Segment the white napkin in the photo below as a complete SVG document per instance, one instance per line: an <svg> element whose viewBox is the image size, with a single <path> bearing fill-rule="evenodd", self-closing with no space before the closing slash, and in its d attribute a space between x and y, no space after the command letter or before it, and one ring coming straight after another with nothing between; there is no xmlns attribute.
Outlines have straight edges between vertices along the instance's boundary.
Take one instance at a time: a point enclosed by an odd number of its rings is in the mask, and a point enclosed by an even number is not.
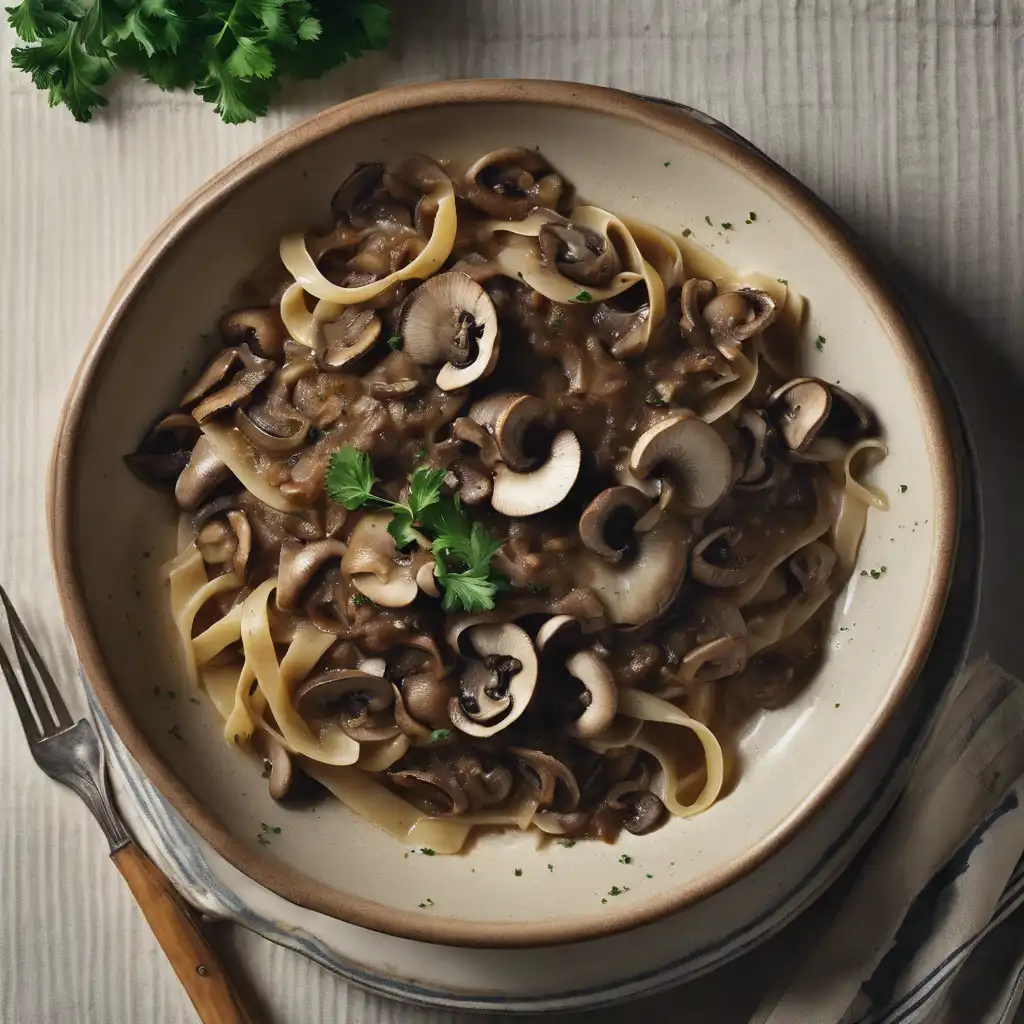
<svg viewBox="0 0 1024 1024"><path fill-rule="evenodd" d="M1024 908L1024 829L1024 685L985 658L969 664L951 689L904 792L863 865L851 891L824 933L813 937L813 947L799 956L790 978L764 1000L752 1024L1011 1024L1024 994Z"/></svg>

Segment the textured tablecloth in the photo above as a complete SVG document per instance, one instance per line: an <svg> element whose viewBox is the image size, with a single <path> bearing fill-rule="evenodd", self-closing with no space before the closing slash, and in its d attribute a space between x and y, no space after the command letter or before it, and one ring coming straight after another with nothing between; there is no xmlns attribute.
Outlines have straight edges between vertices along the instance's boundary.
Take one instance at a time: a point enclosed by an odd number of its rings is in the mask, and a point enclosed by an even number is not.
<svg viewBox="0 0 1024 1024"><path fill-rule="evenodd" d="M90 127L76 124L9 68L10 31L0 29L0 580L13 589L54 668L71 679L74 656L61 625L45 544L44 491L49 447L59 407L82 350L122 270L149 233L178 202L217 169L287 124L330 103L388 84L445 77L516 76L573 79L669 97L705 110L734 127L818 192L858 230L897 277L956 382L978 443L986 503L987 555L979 646L1016 674L1024 673L1024 631L1012 608L1024 570L1018 515L1024 501L1022 393L1024 374L1024 3L1009 0L396 0L393 47L319 83L290 89L268 118L256 125L224 127L200 101L133 84L117 86L110 106ZM196 1018L107 855L98 830L74 795L46 781L30 760L6 692L0 703L0 1016L1 1024L186 1024ZM222 942L238 973L251 982L273 1022L455 1022L456 1016L395 1006L362 994L298 956L235 929L227 929ZM652 1021L676 1019L681 1008L701 1024L739 1024L757 1003L760 986L784 953L786 935L681 995L666 994L630 1011ZM592 1018L616 1021L616 1010Z"/></svg>

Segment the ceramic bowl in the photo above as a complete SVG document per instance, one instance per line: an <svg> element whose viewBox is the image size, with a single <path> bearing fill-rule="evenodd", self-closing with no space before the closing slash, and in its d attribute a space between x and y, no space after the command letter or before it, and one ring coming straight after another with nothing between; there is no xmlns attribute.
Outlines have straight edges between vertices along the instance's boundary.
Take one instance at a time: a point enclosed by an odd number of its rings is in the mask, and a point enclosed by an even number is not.
<svg viewBox="0 0 1024 1024"><path fill-rule="evenodd" d="M129 269L101 324L70 394L56 444L50 510L53 553L64 609L87 674L112 725L148 776L209 844L239 870L294 903L378 931L431 942L473 946L534 946L599 937L659 919L720 891L783 847L848 777L908 692L931 646L949 586L957 535L958 481L949 424L937 398L931 364L881 281L844 230L814 197L745 144L708 123L613 91L546 82L474 81L403 87L363 97L300 123L212 179L163 225ZM539 847L532 833L487 837L462 857L425 857L331 802L292 812L271 802L255 761L223 743L217 714L205 701L192 702L171 636L166 595L157 567L172 552L174 533L169 502L135 482L121 462L156 413L172 404L209 351L200 338L214 326L234 285L274 248L281 233L320 220L338 183L357 161L385 159L415 150L458 162L502 145L538 146L576 185L588 201L692 236L730 264L779 276L810 299L805 362L811 371L867 398L884 423L891 454L873 478L893 498L890 512L870 514L860 564L880 578L857 573L838 603L824 665L811 686L793 704L755 720L741 738L740 783L705 814L611 846ZM280 828L268 847L259 840L262 822Z"/></svg>

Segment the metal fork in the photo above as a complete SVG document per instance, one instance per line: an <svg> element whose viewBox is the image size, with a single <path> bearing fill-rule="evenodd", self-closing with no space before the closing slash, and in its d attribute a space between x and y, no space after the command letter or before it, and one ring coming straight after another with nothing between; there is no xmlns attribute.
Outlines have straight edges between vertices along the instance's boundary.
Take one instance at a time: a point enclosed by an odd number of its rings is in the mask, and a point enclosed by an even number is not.
<svg viewBox="0 0 1024 1024"><path fill-rule="evenodd" d="M74 790L92 811L109 842L112 860L121 872L204 1024L254 1024L254 1020L233 987L218 958L199 928L199 917L129 835L111 800L106 777L103 749L91 724L84 718L75 723L51 675L4 589L0 586L0 601L6 614L14 655L20 669L20 678L0 639L0 667L9 687L34 759L46 774Z"/></svg>

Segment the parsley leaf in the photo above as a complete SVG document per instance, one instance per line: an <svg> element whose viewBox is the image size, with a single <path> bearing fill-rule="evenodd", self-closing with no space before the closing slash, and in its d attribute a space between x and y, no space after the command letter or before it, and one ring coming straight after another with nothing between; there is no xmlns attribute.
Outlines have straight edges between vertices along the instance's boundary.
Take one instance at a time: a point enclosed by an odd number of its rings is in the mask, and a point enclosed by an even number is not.
<svg viewBox="0 0 1024 1024"><path fill-rule="evenodd" d="M494 597L498 590L498 584L487 576L485 569L476 568L457 573L449 572L439 560L436 576L444 591L442 606L447 611L460 609L469 612L488 611L494 609Z"/></svg>
<svg viewBox="0 0 1024 1024"><path fill-rule="evenodd" d="M420 519L425 510L438 503L445 474L444 470L421 467L415 469L410 479L408 505L414 519Z"/></svg>
<svg viewBox="0 0 1024 1024"><path fill-rule="evenodd" d="M266 112L282 78L314 78L364 52L386 46L390 30L388 6L367 0L73 0L25 0L7 10L10 25L25 44L12 50L12 64L30 75L36 87L48 92L51 105L65 104L78 121L89 121L93 110L107 102L99 90L117 69L132 71L165 89L191 89L212 105L228 124L254 120Z"/></svg>
<svg viewBox="0 0 1024 1024"><path fill-rule="evenodd" d="M404 549L416 543L418 538L412 527L413 517L407 508L399 508L394 511L392 518L387 527L388 531L395 540L396 546L400 549Z"/></svg>
<svg viewBox="0 0 1024 1024"><path fill-rule="evenodd" d="M591 293L586 290L581 290L578 294L573 297L572 301L583 303L593 301Z"/></svg>
<svg viewBox="0 0 1024 1024"><path fill-rule="evenodd" d="M332 453L326 480L326 488L329 496L332 500L350 510L354 510L366 504L373 496L371 492L376 479L369 455L350 446L345 446Z"/></svg>

